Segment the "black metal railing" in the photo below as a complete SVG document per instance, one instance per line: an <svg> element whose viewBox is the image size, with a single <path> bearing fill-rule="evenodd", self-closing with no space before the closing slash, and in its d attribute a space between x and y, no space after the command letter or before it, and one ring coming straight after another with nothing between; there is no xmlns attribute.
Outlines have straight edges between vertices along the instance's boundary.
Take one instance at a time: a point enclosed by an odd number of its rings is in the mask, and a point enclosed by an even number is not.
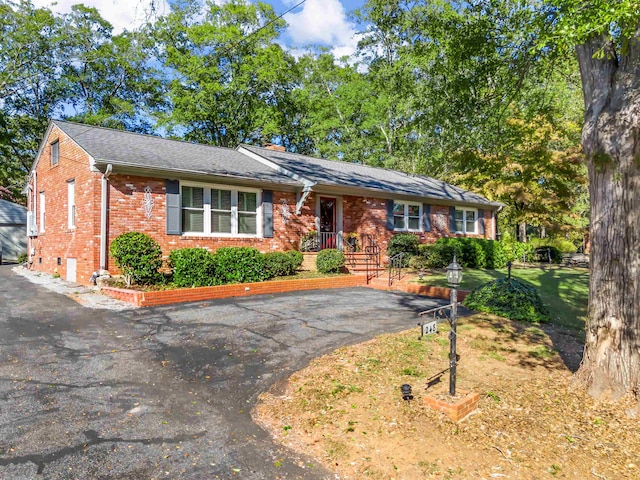
<svg viewBox="0 0 640 480"><path fill-rule="evenodd" d="M379 276L380 262L380 249L375 240L370 234L362 234L362 240L363 250L365 254L366 273L367 283L372 279Z"/></svg>
<svg viewBox="0 0 640 480"><path fill-rule="evenodd" d="M393 283L393 281L397 278L398 282L402 277L402 269L404 260L405 252L400 252L389 259L389 273L388 286L390 287Z"/></svg>
<svg viewBox="0 0 640 480"><path fill-rule="evenodd" d="M356 254L355 256L356 249L356 245L349 242L343 242L342 245L346 264L352 267L356 267Z"/></svg>

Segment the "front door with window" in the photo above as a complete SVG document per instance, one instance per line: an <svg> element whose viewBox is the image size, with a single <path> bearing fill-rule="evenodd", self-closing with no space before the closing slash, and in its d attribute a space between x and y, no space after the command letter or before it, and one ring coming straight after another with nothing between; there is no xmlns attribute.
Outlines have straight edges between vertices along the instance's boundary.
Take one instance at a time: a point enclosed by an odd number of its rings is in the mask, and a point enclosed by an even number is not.
<svg viewBox="0 0 640 480"><path fill-rule="evenodd" d="M319 245L321 249L332 248L337 248L337 199L329 197L320 197L320 214L319 218L320 222L320 231Z"/></svg>

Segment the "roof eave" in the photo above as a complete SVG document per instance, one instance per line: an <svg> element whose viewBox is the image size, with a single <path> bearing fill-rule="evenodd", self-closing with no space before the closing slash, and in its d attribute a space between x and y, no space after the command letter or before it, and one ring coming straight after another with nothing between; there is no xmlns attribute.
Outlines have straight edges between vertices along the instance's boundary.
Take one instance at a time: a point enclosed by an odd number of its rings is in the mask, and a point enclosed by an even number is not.
<svg viewBox="0 0 640 480"><path fill-rule="evenodd" d="M172 179L176 179L196 181L201 181L205 180L237 185L254 186L267 186L282 191L298 191L304 186L301 184L297 184L293 182L279 183L253 177L245 177L237 175L210 172L185 169L176 169L163 167L157 168L126 162L120 162L104 159L96 159L94 164L96 168L103 172L110 163L113 167L113 173L118 174L127 174L150 177L150 176Z"/></svg>

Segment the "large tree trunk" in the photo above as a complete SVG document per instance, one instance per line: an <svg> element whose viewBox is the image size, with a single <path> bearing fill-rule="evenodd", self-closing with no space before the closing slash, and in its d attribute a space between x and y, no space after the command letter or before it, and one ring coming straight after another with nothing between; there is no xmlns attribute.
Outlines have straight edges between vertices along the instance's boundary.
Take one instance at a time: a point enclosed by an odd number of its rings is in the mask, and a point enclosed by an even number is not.
<svg viewBox="0 0 640 480"><path fill-rule="evenodd" d="M589 315L586 330L586 342L583 359L577 377L585 382L590 394L599 398L617 399L629 392L640 395L640 44L631 44L623 56L616 57L613 46L603 37L593 39L577 48L586 107L582 143L588 162L591 207L590 228L591 250L590 260ZM603 48L606 55L594 55Z"/></svg>

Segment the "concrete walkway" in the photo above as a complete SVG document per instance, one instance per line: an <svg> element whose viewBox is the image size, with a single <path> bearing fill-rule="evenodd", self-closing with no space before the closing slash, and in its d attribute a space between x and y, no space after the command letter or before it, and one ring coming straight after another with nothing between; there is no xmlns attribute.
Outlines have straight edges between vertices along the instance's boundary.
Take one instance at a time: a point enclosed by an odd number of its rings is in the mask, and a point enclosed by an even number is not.
<svg viewBox="0 0 640 480"><path fill-rule="evenodd" d="M269 295L118 312L88 309L62 295L46 290L13 273L9 266L1 266L0 277L0 479L86 479L90 478L151 479L224 479L335 478L308 458L298 456L277 444L252 421L250 413L259 395L307 364L313 358L345 344L361 342L377 334L417 327L417 312L444 303L401 293L392 293L363 288Z"/></svg>

